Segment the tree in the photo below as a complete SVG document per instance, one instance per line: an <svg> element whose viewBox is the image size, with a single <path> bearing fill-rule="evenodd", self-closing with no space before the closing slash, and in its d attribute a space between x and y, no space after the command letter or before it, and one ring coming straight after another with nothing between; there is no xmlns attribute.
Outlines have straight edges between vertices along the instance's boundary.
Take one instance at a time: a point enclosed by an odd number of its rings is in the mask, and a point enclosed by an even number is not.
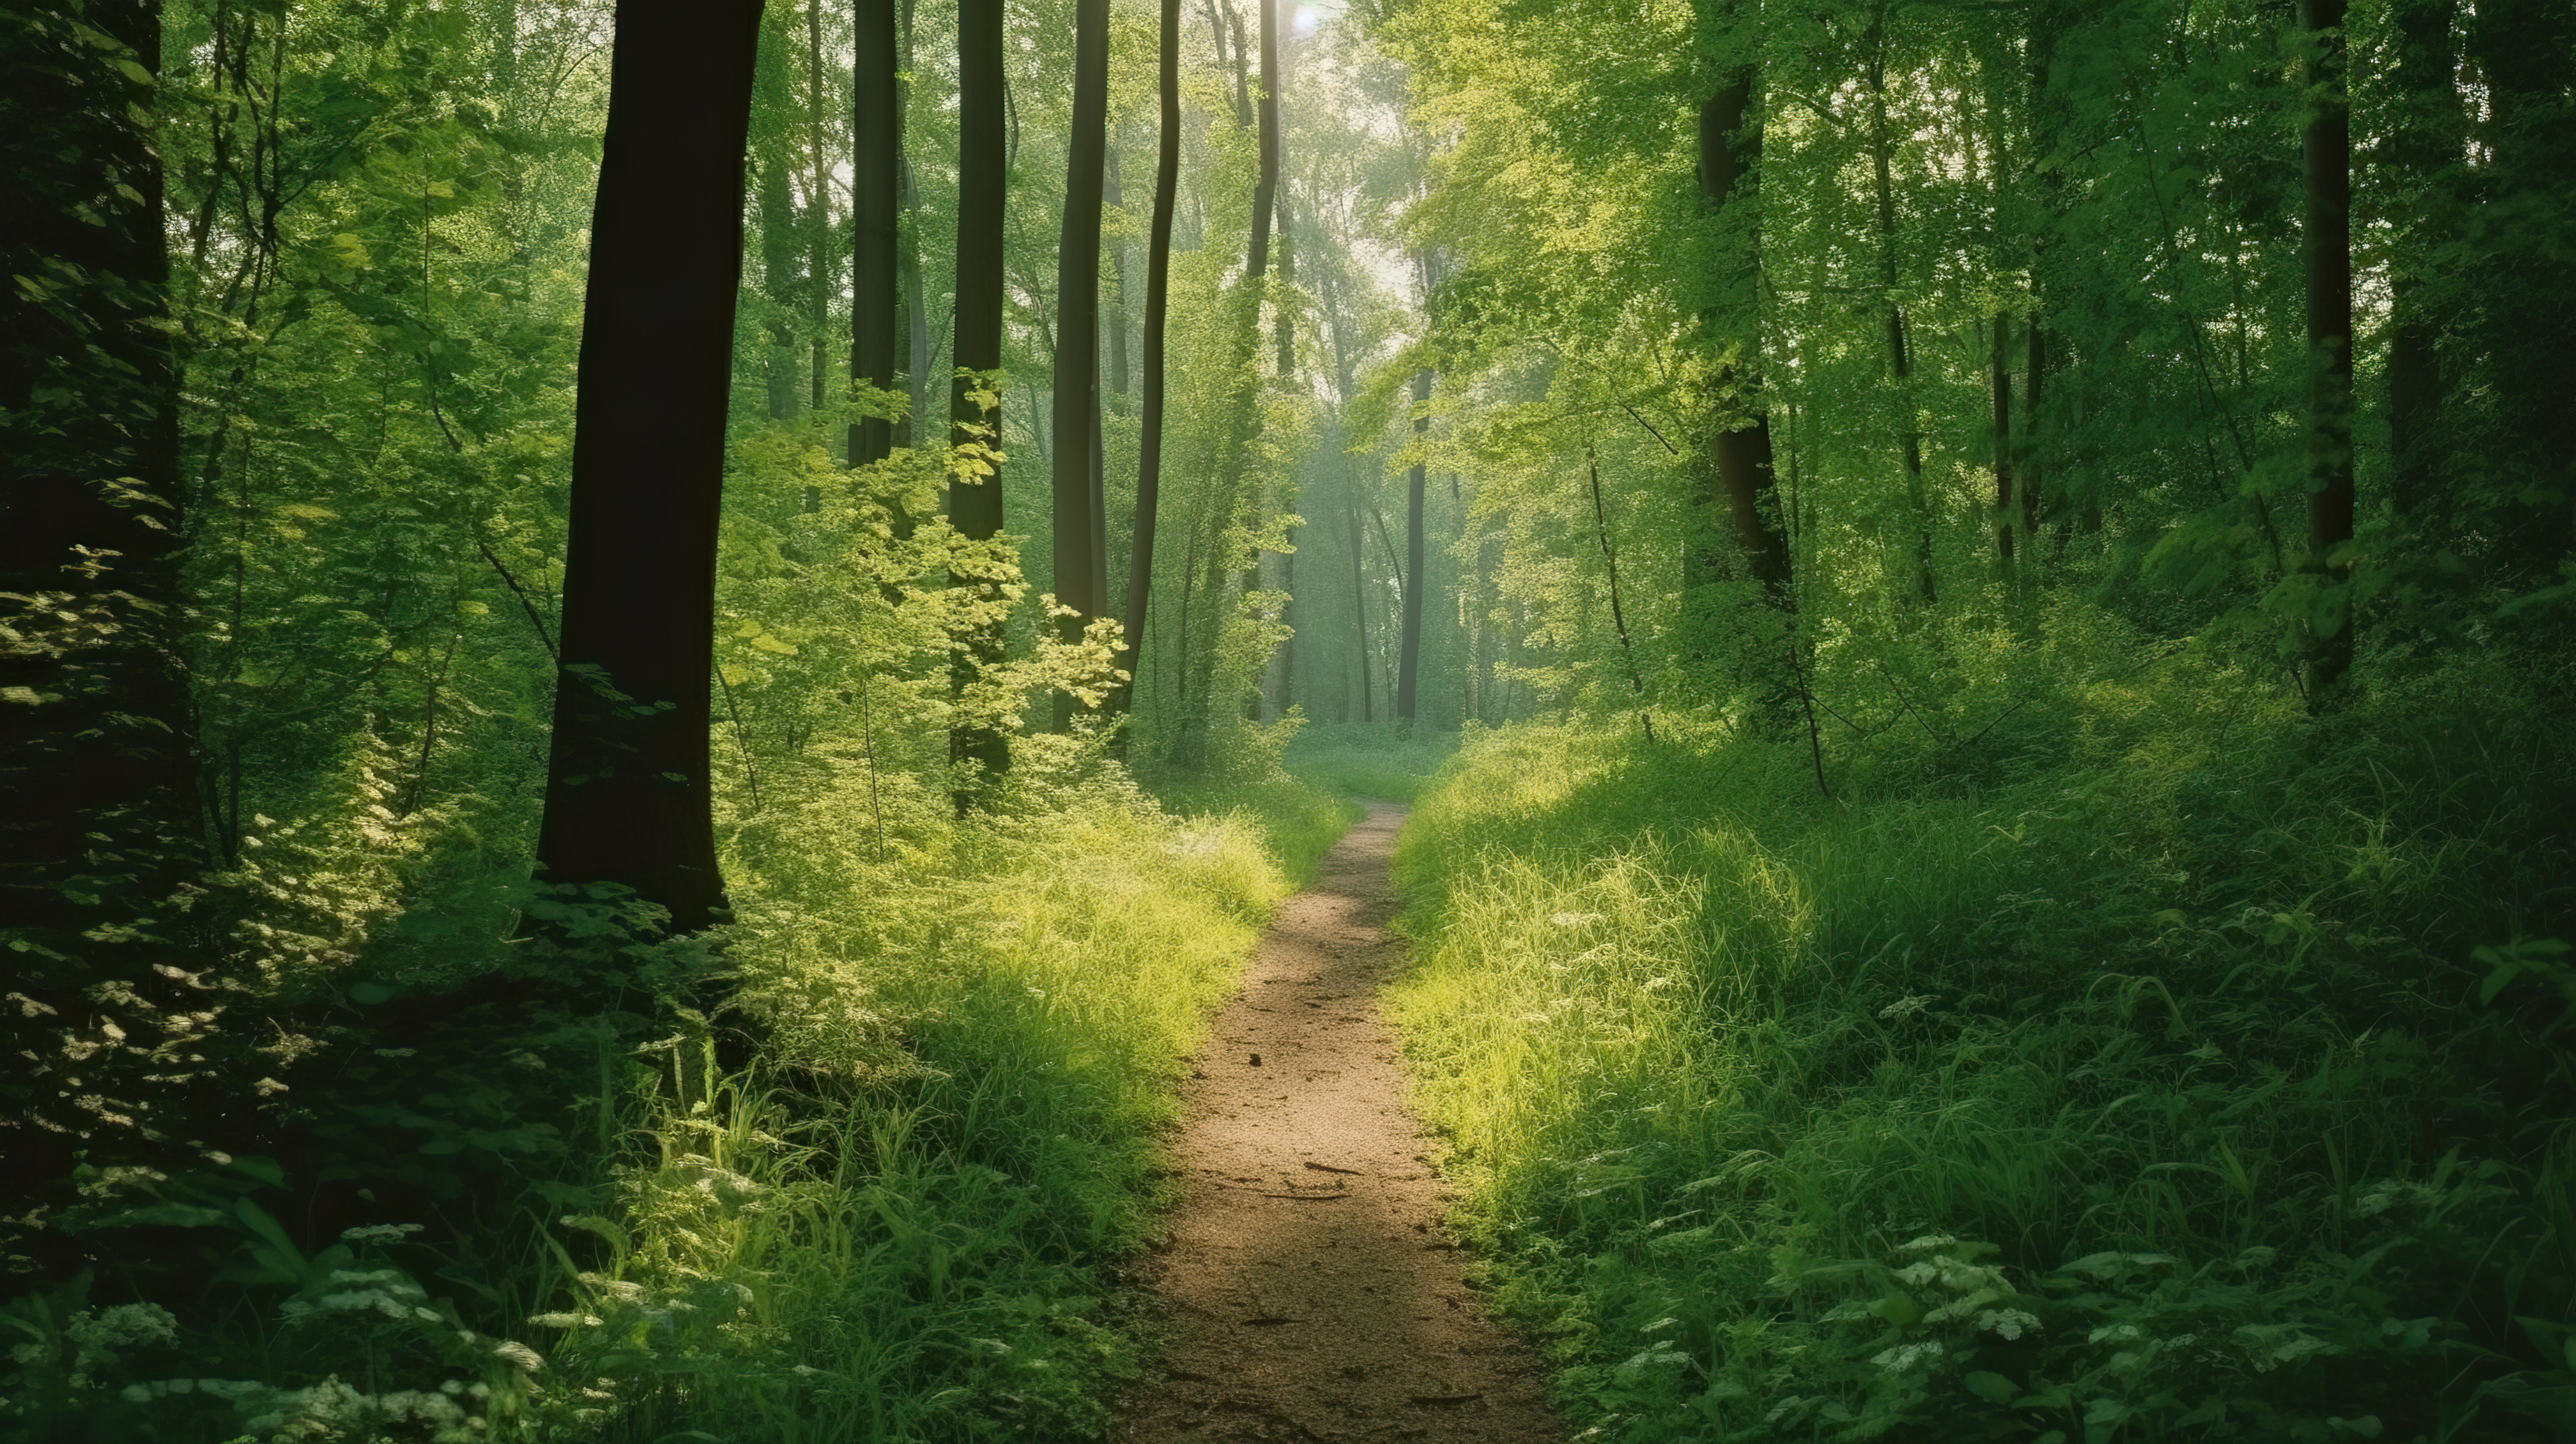
<svg viewBox="0 0 2576 1444"><path fill-rule="evenodd" d="M1058 619L1065 642L1077 642L1091 621L1107 614L1107 603L1094 582L1101 558L1094 520L1100 509L1094 439L1099 407L1099 281L1107 119L1108 0L1077 0L1072 114L1065 201L1058 264L1053 409L1054 572L1058 604L1069 611ZM1055 711L1058 731L1070 727L1072 697L1061 698Z"/></svg>
<svg viewBox="0 0 2576 1444"><path fill-rule="evenodd" d="M2327 584L2326 595L2312 611L2313 647L2306 680L2312 703L2322 698L2349 669L2353 652L2353 618L2346 590L2351 566L2334 553L2353 537L2355 505L2352 448L2352 322L2350 238L2349 99L2345 92L2344 0L2301 0L2310 53L2311 106L2302 131L2303 195L2302 249L2309 375L2307 428L2308 553L2305 566Z"/></svg>
<svg viewBox="0 0 2576 1444"><path fill-rule="evenodd" d="M23 1185L66 1179L75 1149L104 1166L134 1142L180 1124L162 1106L205 1072L190 1062L202 999L177 1006L208 969L184 933L185 894L203 856L196 824L188 686L179 660L181 504L169 335L162 171L150 132L161 46L157 7L138 0L66 0L0 12L0 184L11 196L0 231L0 409L0 794L0 937L9 948L12 999L0 1037L7 1054L0 1090L0 1171Z"/></svg>
<svg viewBox="0 0 2576 1444"><path fill-rule="evenodd" d="M711 818L708 760L716 544L733 324L741 264L743 175L761 0L717 0L684 9L643 0L620 3L581 345L559 670L538 862L540 881L555 885L622 884L667 911L674 932L702 928L725 907Z"/></svg>
<svg viewBox="0 0 2576 1444"><path fill-rule="evenodd" d="M1120 666L1129 676L1114 688L1104 710L1121 719L1131 710L1148 618L1160 496L1162 436L1164 426L1170 251L1180 157L1179 56L1179 0L1161 0L1158 47L1159 122L1156 179L1148 242L1148 279L1141 362L1142 399L1137 491Z"/></svg>
<svg viewBox="0 0 2576 1444"><path fill-rule="evenodd" d="M907 328L900 296L901 105L895 0L859 0L854 12L853 207L853 299L850 367L852 378L887 396L894 391ZM850 426L849 461L855 467L885 459L894 446L895 422L865 408Z"/></svg>
<svg viewBox="0 0 2576 1444"><path fill-rule="evenodd" d="M1729 68L1701 109L1697 134L1700 190L1721 222L1743 238L1720 263L1728 275L1721 314L1709 319L1726 337L1723 348L1736 359L1720 361L1713 383L1714 431L1710 456L1740 550L1767 603L1782 612L1794 608L1791 557L1786 529L1775 496L1774 456L1767 407L1761 394L1759 296L1754 281L1759 269L1758 171L1763 127L1754 109L1755 67L1739 61Z"/></svg>
<svg viewBox="0 0 2576 1444"><path fill-rule="evenodd" d="M1428 367L1415 370L1411 385L1416 456L1407 473L1407 522L1402 593L1399 665L1393 712L1399 722L1410 724L1416 716L1422 645L1423 602L1425 589L1425 519L1427 460L1425 453L1432 374ZM1428 292L1434 270L1427 256L1422 265Z"/></svg>
<svg viewBox="0 0 2576 1444"><path fill-rule="evenodd" d="M958 22L960 149L951 413L951 445L962 456L982 458L951 467L948 516L957 533L970 542L991 541L1003 526L1002 476L994 443L999 437L1000 413L993 378L1001 366L1007 169L1004 115L1005 10L1001 0L962 0ZM962 698L973 677L1002 661L1004 644L998 577L972 569L952 571L952 583L972 598L966 634L952 666L952 697ZM1008 769L1008 741L997 728L965 719L951 730L951 758L992 777ZM954 794L961 816L974 805L971 782Z"/></svg>

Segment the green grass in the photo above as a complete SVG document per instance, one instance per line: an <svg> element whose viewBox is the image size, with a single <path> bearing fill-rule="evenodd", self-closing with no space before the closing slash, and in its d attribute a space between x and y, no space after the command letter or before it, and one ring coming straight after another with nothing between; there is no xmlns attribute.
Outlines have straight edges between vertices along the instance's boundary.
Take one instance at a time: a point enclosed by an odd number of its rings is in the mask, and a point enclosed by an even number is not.
<svg viewBox="0 0 2576 1444"><path fill-rule="evenodd" d="M1144 1240L1164 1195L1157 1137L1174 1118L1174 1083L1211 1010L1233 984L1260 923L1291 886L1281 859L1310 867L1333 806L1290 789L1237 789L1224 812L1185 818L1115 790L1080 808L950 839L951 851L881 868L840 854L820 872L791 835L769 854L808 871L770 880L745 927L751 1006L782 1025L753 1073L661 1089L659 1162L630 1176L610 1267L580 1273L564 1368L612 1380L586 1408L614 1439L665 1439L696 1430L727 1440L1075 1439L1102 1433L1107 1393L1133 1366L1137 1345L1118 1293L1116 1269ZM675 1043L674 1070L704 1043ZM815 911L835 899L853 915Z"/></svg>
<svg viewBox="0 0 2576 1444"><path fill-rule="evenodd" d="M1309 725L1300 730L1289 744L1281 761L1288 771L1304 783L1337 796L1409 803L1417 798L1433 776L1457 752L1458 735L1427 729L1413 731L1390 724Z"/></svg>
<svg viewBox="0 0 2576 1444"><path fill-rule="evenodd" d="M1486 1252L1500 1299L1554 1350L1569 1411L1598 1439L2191 1440L2241 1438L2546 1440L2576 1427L2576 1230L2565 1207L2576 1172L2557 955L2484 1007L2473 947L2568 918L2569 729L2544 708L2496 708L2512 684L2485 671L2322 723L2248 699L2244 680L2181 664L2110 683L2061 685L2027 707L2016 756L1961 777L1897 749L1838 748L1836 800L1817 796L1802 745L1671 724L1656 747L1619 725L1526 726L1474 740L1415 811L1397 858L1418 963L1391 995L1427 1112L1452 1140L1464 1227Z"/></svg>
<svg viewBox="0 0 2576 1444"><path fill-rule="evenodd" d="M545 1156L561 1169L520 1179L516 1228L478 1236L367 1228L307 1256L263 1209L279 1179L265 1159L168 1180L125 1227L179 1225L226 1263L231 1312L183 1319L156 1305L94 1305L89 1278L0 1308L13 1351L0 1437L189 1440L331 1437L402 1444L494 1438L557 1441L939 1441L1097 1439L1141 1345L1122 1273L1167 1198L1160 1144L1175 1116L1176 1082L1263 922L1358 810L1277 774L1152 800L1111 769L1034 779L1045 805L953 825L945 797L919 776L820 767L733 827L728 869L738 910L722 954L737 980L732 1011L711 1021L685 1013L669 1035L529 1037L459 1061L416 1106L498 1131L420 1147L428 1170L511 1147L529 1119L471 1114L473 1090L506 1085L580 1096ZM747 1063L720 1062L743 1029L760 1041Z"/></svg>

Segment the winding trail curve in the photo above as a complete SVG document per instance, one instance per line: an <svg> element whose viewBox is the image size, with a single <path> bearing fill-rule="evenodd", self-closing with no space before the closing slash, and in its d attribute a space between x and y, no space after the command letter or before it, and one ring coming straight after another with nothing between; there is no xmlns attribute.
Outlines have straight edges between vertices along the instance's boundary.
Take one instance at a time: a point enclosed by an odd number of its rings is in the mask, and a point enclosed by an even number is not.
<svg viewBox="0 0 2576 1444"><path fill-rule="evenodd" d="M1540 1360L1485 1319L1453 1244L1439 1232L1445 1194L1429 1160L1434 1142L1405 1107L1398 1045L1374 998L1403 949L1384 927L1395 909L1387 871L1402 808L1377 803L1325 858L1317 884L1289 901L1255 950L1244 988L1220 1015L1184 1089L1184 1117L1175 1153L1183 1195L1144 1274L1170 1313L1167 1346L1135 1391L1115 1439L1120 1444L1169 1444L1173 1441L1454 1441L1465 1444L1556 1444L1564 1433L1546 1406Z"/></svg>

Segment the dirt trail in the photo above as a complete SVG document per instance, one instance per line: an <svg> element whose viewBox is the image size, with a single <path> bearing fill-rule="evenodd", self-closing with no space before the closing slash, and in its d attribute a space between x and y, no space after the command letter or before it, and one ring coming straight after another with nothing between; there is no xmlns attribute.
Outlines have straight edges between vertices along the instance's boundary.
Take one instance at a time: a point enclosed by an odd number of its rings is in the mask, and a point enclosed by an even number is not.
<svg viewBox="0 0 2576 1444"><path fill-rule="evenodd" d="M1402 1440L1553 1444L1564 1436L1544 1402L1543 1373L1535 1354L1491 1325L1462 1277L1459 1253L1439 1231L1444 1189L1427 1161L1433 1142L1404 1106L1396 1039L1376 1008L1375 991L1402 951L1384 927L1394 910L1387 865L1403 809L1379 803L1326 857L1318 883L1288 902L1254 953L1245 987L1221 1015L1184 1091L1185 1115L1176 1155L1183 1196L1145 1273L1169 1312L1169 1347L1132 1396L1118 1444L1188 1441Z"/></svg>

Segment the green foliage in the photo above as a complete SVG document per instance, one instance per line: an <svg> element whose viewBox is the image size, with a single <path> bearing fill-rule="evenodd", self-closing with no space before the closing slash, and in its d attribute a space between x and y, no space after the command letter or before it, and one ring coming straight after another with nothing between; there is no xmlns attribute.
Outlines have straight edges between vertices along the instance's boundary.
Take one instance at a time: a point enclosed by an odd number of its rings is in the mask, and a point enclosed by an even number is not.
<svg viewBox="0 0 2576 1444"><path fill-rule="evenodd" d="M2312 723L2289 706L2249 707L2242 677L2184 656L2112 666L2133 645L2086 607L2060 605L2042 642L1951 653L1942 693L1882 699L1884 731L1831 723L1837 802L1816 795L1804 744L1666 719L1655 745L1611 725L1521 726L1473 741L1417 810L1398 860L1422 961L1394 995L1427 1110L1452 1137L1465 1228L1490 1254L1499 1299L1556 1350L1577 1415L1615 1438L2547 1438L2572 1382L2557 1323L2568 1294L2565 1010L2555 941L2572 915L2563 822L2576 743L2502 666L2471 662L2400 687L2405 699Z"/></svg>

